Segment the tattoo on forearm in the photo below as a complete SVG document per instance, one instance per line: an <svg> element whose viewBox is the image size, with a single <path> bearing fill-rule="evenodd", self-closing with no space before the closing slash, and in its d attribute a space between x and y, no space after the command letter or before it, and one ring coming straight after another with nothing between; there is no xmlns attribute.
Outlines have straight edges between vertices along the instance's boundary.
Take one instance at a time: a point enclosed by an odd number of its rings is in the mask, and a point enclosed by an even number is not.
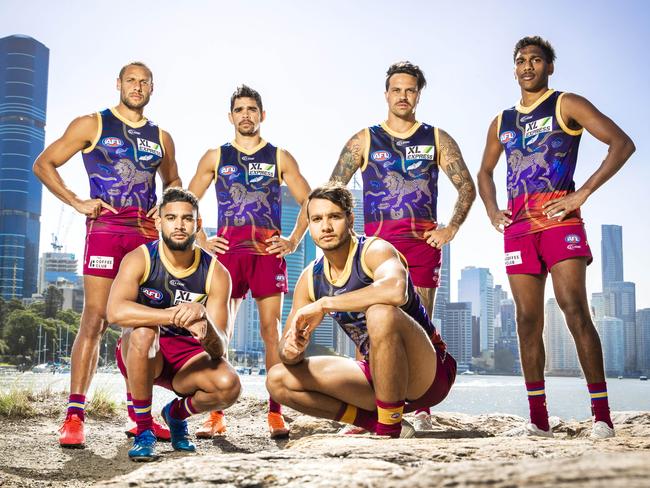
<svg viewBox="0 0 650 488"><path fill-rule="evenodd" d="M337 164L330 177L330 181L334 181L346 184L349 182L356 171L362 165L363 151L363 146L361 138L356 133L347 143L341 152Z"/></svg>
<svg viewBox="0 0 650 488"><path fill-rule="evenodd" d="M459 226L464 222L475 199L476 195L476 191L474 183L464 161L460 150L456 142L447 134L441 131L440 136L441 167L447 175L458 192L458 196L450 223Z"/></svg>
<svg viewBox="0 0 650 488"><path fill-rule="evenodd" d="M209 354L212 359L218 359L225 355L225 351L223 347L222 341L219 335L214 328L214 326L208 322L208 328L206 336L201 343L201 344L205 350Z"/></svg>

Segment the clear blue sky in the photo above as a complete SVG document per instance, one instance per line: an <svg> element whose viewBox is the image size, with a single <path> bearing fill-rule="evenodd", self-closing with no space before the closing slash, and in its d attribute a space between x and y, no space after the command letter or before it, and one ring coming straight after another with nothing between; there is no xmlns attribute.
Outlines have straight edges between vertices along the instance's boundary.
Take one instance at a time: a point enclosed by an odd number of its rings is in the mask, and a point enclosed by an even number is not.
<svg viewBox="0 0 650 488"><path fill-rule="evenodd" d="M384 69L395 60L408 59L423 67L429 82L418 109L418 119L445 128L458 142L473 175L478 169L488 124L497 112L517 102L520 93L512 74L512 46L521 36L537 34L550 39L559 54L551 87L584 95L629 133L638 150L621 172L589 199L582 210L595 259L588 272L588 293L600 290L600 224L623 225L625 279L637 283L637 308L650 307L650 255L646 247L650 241L648 184L650 180L649 153L645 140L650 131L649 61L645 51L650 44L650 1L516 3L475 1L453 2L330 1L326 2L183 2L161 1L64 2L3 0L0 4L0 36L26 33L51 48L46 143L54 141L74 117L116 104L115 78L120 67L134 58L148 62L155 74L155 92L145 113L173 135L181 176L187 185L204 150L232 139L232 129L227 120L228 98L236 85L245 82L261 91L268 115L261 134L267 139L288 149L297 159L310 184L317 185L327 178L345 141L356 130L384 119L387 111L383 95ZM479 200L452 246L452 298L463 266L473 265L491 268L496 283L507 285L503 264L501 236L492 229ZM584 135L575 178L578 186L595 170L605 155L606 147L588 135ZM84 219L66 209L61 219L67 251L83 256ZM41 251L49 250L50 234L57 231L61 205L44 190ZM78 194L89 194L79 155L62 168L63 177ZM450 217L456 192L443 176L440 191L439 215L442 222ZM214 194L207 194L202 207L207 224L214 224L216 216ZM505 165L502 159L496 176L501 204L505 204Z"/></svg>

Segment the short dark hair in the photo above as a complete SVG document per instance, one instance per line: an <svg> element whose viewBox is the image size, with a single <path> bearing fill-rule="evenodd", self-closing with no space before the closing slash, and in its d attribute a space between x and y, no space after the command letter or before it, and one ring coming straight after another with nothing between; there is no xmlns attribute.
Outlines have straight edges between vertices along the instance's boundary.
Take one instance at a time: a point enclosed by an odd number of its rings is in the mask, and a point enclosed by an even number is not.
<svg viewBox="0 0 650 488"><path fill-rule="evenodd" d="M526 47L531 46L535 46L539 47L542 51L544 55L546 62L550 64L554 62L556 58L555 50L549 42L539 36L526 36L518 41L515 46L513 54L513 61L516 60L517 54L520 50Z"/></svg>
<svg viewBox="0 0 650 488"><path fill-rule="evenodd" d="M345 186L338 182L335 183L328 183L320 187L314 188L308 196L307 205L314 199L324 199L329 201L340 207L347 215L352 215L355 203L353 195Z"/></svg>
<svg viewBox="0 0 650 488"><path fill-rule="evenodd" d="M230 111L232 112L234 105L236 99L241 98L250 98L254 99L261 113L263 110L263 106L261 97L259 93L254 89L244 84L238 86L234 92L231 97L230 104Z"/></svg>
<svg viewBox="0 0 650 488"><path fill-rule="evenodd" d="M409 61L400 61L391 65L387 70L385 84L386 92L389 88L389 81L392 75L401 73L410 75L416 77L418 90L419 91L426 87L427 83L423 72L418 66L413 64Z"/></svg>
<svg viewBox="0 0 650 488"><path fill-rule="evenodd" d="M199 207L198 206L198 199L193 193L188 190L178 187L171 187L166 189L163 193L163 197L161 202L159 206L159 213L162 214L163 207L169 203L176 202L185 202L191 204L194 210L198 214Z"/></svg>
<svg viewBox="0 0 650 488"><path fill-rule="evenodd" d="M153 74L151 70L144 62L138 61L132 61L122 67L119 73L118 78L121 80L127 68L131 66L136 66L144 68L148 73L151 80L153 83Z"/></svg>

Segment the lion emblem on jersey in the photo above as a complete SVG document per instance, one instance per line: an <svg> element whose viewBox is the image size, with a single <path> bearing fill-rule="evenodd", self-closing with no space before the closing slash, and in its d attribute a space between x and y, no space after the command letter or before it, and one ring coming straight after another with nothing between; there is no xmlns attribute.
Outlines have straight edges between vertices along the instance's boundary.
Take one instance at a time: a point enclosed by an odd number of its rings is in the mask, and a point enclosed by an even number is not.
<svg viewBox="0 0 650 488"><path fill-rule="evenodd" d="M152 176L149 172L137 169L133 162L128 159L120 159L114 166L115 171L121 180L107 192L112 195L122 195L121 206L128 206L133 205L133 199L131 193L134 186L140 184L144 184L144 187L137 192L144 195L149 192L149 186L151 182Z"/></svg>
<svg viewBox="0 0 650 488"><path fill-rule="evenodd" d="M388 195L382 198L382 202L377 208L387 208L391 206L399 207L402 203L405 197L415 195L413 199L415 201L420 199L425 194L430 200L431 194L427 185L427 181L422 179L405 179L400 173L392 171L388 171L387 175L383 179L383 183L388 191ZM390 202L396 199L395 204Z"/></svg>
<svg viewBox="0 0 650 488"><path fill-rule="evenodd" d="M270 214L272 210L268 204L267 199L267 194L262 191L246 191L246 189L241 183L233 183L229 190L230 196L232 203L228 208L226 215L241 214L251 205L255 205L255 208L248 208L248 211L257 212L263 208L265 208Z"/></svg>
<svg viewBox="0 0 650 488"><path fill-rule="evenodd" d="M508 179L509 187L513 188L517 186L523 172L531 169L531 176L535 175L540 168L544 169L543 175L538 175L535 177L545 181L552 190L549 179L545 177L550 173L550 168L548 163L545 158L548 148L541 152L534 152L528 155L524 156L520 150L515 150L511 152L508 158L508 165L510 169L510 175ZM518 190L514 192L518 194Z"/></svg>

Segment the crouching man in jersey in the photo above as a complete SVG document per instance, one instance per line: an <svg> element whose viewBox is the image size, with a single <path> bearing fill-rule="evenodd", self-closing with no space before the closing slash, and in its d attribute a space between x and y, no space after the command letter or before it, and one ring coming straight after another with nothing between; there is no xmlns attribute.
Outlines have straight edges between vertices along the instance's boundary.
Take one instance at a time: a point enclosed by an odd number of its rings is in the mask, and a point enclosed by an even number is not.
<svg viewBox="0 0 650 488"><path fill-rule="evenodd" d="M229 318L228 305L231 285L228 273L218 260L193 244L201 223L198 217L198 201L192 193L178 188L170 188L164 192L157 223L162 239L140 246L124 258L110 293L107 312L110 323L119 323L125 330L117 351L118 366L128 381L137 418L137 434L128 456L135 461L148 461L156 459L155 446L156 439L152 431L152 384L166 387L180 396L162 409L162 416L170 428L172 447L180 451L195 451L195 446L188 438L186 418L196 413L227 408L237 400L240 392L239 378L225 358L227 340L226 331Z"/></svg>
<svg viewBox="0 0 650 488"><path fill-rule="evenodd" d="M313 262L302 274L296 286L292 307L280 344L280 357L283 363L272 367L267 378L267 386L272 397L281 403L307 414L353 424L380 435L395 437L411 437L415 430L407 423L402 421L402 414L438 404L446 397L455 380L456 362L446 351L446 346L430 320L413 286L402 257L391 244L378 238L357 237L353 231L353 197L345 187L334 184L315 189L310 194L307 208L310 232L315 244L323 250L324 256ZM321 356L305 359L304 354L311 335L327 313L331 315L354 342L365 359L359 362L341 357Z"/></svg>

